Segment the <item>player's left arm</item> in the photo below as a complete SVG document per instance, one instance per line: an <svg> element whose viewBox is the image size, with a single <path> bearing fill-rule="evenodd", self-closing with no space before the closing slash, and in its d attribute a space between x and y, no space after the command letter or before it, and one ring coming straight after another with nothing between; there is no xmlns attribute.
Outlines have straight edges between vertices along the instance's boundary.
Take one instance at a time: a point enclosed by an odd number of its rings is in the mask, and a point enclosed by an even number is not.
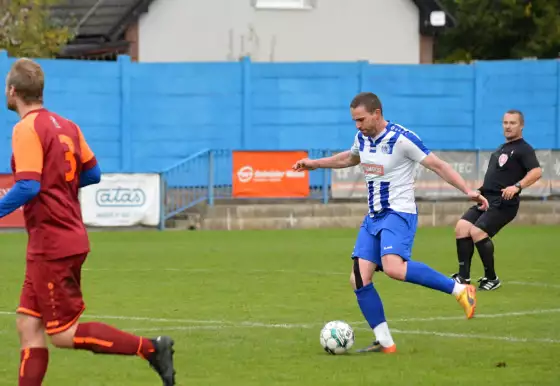
<svg viewBox="0 0 560 386"><path fill-rule="evenodd" d="M433 171L448 183L456 188L468 196L470 200L478 202L480 205L479 209L484 210L488 209L488 204L487 199L483 197L479 190L470 189L463 177L456 171L453 168L450 164L437 157L434 153L430 153L420 162L423 166Z"/></svg>
<svg viewBox="0 0 560 386"><path fill-rule="evenodd" d="M520 161L527 174L522 179L512 186L502 189L502 197L509 200L526 188L532 185L542 177L542 169L536 155L536 153L531 146L522 153Z"/></svg>
<svg viewBox="0 0 560 386"><path fill-rule="evenodd" d="M487 200L477 191L470 189L461 175L452 168L449 164L438 157L426 147L420 139L414 133L407 133L403 142L403 146L407 157L412 160L419 163L425 167L433 171L448 183L467 195L470 199L479 203L481 210L486 210L488 206Z"/></svg>
<svg viewBox="0 0 560 386"><path fill-rule="evenodd" d="M84 136L78 127L78 132L80 144L82 168L82 172L80 174L80 188L94 184L100 183L101 178L101 170L95 156L93 152L86 141Z"/></svg>
<svg viewBox="0 0 560 386"><path fill-rule="evenodd" d="M40 191L41 186L40 182L43 168L43 150L41 142L33 126L27 122L20 122L14 129L12 137L12 146L16 169L15 172L15 184L0 201L0 218L5 217L34 198Z"/></svg>

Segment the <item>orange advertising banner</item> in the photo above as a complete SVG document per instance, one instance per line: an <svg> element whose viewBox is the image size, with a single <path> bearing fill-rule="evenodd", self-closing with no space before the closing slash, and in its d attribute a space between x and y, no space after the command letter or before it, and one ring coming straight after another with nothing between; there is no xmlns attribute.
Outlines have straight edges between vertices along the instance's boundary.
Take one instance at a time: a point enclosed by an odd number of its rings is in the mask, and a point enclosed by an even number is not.
<svg viewBox="0 0 560 386"><path fill-rule="evenodd" d="M23 207L21 207L16 210L4 218L0 219L0 228L23 228L25 225L23 214ZM14 179L12 175L8 174L0 174L0 198L4 197L14 184Z"/></svg>
<svg viewBox="0 0 560 386"><path fill-rule="evenodd" d="M233 151L233 160L232 193L233 197L272 198L300 198L309 196L309 172L294 172L291 167L300 159L308 157L308 153L304 151Z"/></svg>

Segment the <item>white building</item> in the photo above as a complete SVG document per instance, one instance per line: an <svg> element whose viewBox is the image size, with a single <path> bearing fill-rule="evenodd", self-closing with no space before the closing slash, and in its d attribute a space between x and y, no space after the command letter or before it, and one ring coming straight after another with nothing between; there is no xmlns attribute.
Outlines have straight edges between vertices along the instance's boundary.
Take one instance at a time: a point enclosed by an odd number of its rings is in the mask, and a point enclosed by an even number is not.
<svg viewBox="0 0 560 386"><path fill-rule="evenodd" d="M439 3L434 0L109 0L102 3L86 0L97 6L81 26L80 35L87 36L96 35L89 30L97 28L98 35L104 36L99 20L103 15L106 19L111 10L121 12L122 16L107 24L104 45L121 43L135 60L143 62L181 62L236 61L243 56L249 56L255 62L331 61L348 61L365 60L375 63L415 64L432 62L433 38L438 29L452 27L455 21L439 7Z"/></svg>

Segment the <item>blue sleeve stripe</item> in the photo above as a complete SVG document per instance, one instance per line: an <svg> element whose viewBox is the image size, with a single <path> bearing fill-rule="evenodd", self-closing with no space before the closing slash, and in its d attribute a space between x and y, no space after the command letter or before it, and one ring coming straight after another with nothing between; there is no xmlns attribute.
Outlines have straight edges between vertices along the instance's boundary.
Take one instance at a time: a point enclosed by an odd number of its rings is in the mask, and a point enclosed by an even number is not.
<svg viewBox="0 0 560 386"><path fill-rule="evenodd" d="M98 164L96 164L93 167L80 173L80 187L84 187L90 185L99 183L101 178L101 172L100 168Z"/></svg>
<svg viewBox="0 0 560 386"><path fill-rule="evenodd" d="M40 191L41 186L39 181L33 180L18 180L10 190L0 201L0 218L5 216L11 213L34 198Z"/></svg>
<svg viewBox="0 0 560 386"><path fill-rule="evenodd" d="M407 138L423 152L427 155L430 154L430 151L424 144L417 135L416 135L410 131L405 134L406 139Z"/></svg>

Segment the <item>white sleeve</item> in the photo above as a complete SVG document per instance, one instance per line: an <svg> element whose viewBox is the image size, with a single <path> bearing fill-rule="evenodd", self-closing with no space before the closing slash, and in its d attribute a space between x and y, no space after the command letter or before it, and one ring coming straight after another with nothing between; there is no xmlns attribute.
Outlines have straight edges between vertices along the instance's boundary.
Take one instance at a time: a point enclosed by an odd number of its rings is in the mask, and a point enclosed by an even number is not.
<svg viewBox="0 0 560 386"><path fill-rule="evenodd" d="M419 163L428 155L430 154L430 150L425 146L421 139L412 133L407 133L407 135L404 135L402 141L401 145L407 158Z"/></svg>
<svg viewBox="0 0 560 386"><path fill-rule="evenodd" d="M350 150L350 152L354 155L355 155L359 156L360 148L360 144L358 136L359 132L355 137L354 142L351 147Z"/></svg>

